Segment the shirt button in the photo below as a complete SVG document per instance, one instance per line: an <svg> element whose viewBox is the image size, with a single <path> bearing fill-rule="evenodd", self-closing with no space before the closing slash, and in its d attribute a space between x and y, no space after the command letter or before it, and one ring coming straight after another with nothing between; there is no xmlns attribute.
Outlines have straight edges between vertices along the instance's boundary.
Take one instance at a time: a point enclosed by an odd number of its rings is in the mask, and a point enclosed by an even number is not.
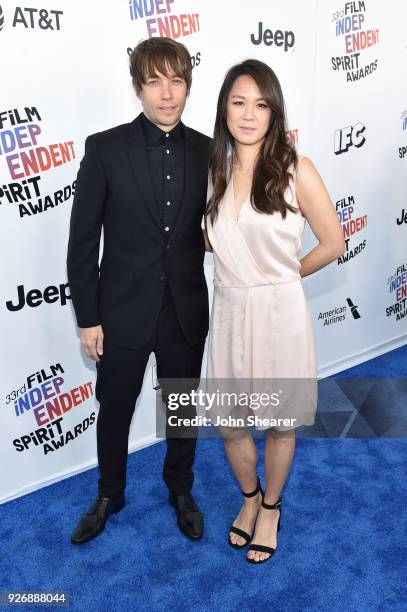
<svg viewBox="0 0 407 612"><path fill-rule="evenodd" d="M171 246L170 244L167 244L166 247L167 250L169 250Z"/></svg>
<svg viewBox="0 0 407 612"><path fill-rule="evenodd" d="M168 149L166 149L166 154L169 154L170 152L170 150Z"/></svg>
<svg viewBox="0 0 407 612"><path fill-rule="evenodd" d="M169 201L167 201L166 205L169 206L170 206L171 202Z"/></svg>
<svg viewBox="0 0 407 612"><path fill-rule="evenodd" d="M168 138L169 137L169 133L167 133L164 135Z"/></svg>
<svg viewBox="0 0 407 612"><path fill-rule="evenodd" d="M163 274L161 277L160 275L160 281L164 281L165 277Z"/></svg>
<svg viewBox="0 0 407 612"><path fill-rule="evenodd" d="M169 175L166 176L167 180L170 180L171 176Z"/></svg>
<svg viewBox="0 0 407 612"><path fill-rule="evenodd" d="M164 228L166 232L168 232L170 228L167 226Z"/></svg>

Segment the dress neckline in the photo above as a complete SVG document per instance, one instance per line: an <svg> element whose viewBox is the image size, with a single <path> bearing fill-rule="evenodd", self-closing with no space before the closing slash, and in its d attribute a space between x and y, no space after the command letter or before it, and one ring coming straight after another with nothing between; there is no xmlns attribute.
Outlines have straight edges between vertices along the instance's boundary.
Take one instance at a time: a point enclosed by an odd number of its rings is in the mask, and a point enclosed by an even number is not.
<svg viewBox="0 0 407 612"><path fill-rule="evenodd" d="M231 174L230 185L232 196L232 202L234 214L234 216L236 223L238 223L241 216L242 210L244 206L249 198L251 190L251 188L247 195L242 202L242 203L239 210L239 214L237 214L236 207L236 202L234 186L233 172L233 170Z"/></svg>

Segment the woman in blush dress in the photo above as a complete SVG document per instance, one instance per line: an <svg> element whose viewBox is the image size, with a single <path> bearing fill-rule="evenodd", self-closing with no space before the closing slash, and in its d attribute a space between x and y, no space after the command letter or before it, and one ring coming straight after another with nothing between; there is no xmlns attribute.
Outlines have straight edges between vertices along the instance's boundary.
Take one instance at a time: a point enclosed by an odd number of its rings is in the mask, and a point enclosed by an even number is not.
<svg viewBox="0 0 407 612"><path fill-rule="evenodd" d="M249 429L236 420L219 421L227 457L244 496L244 502L229 531L228 542L236 549L250 544L246 559L251 563L262 563L270 558L276 549L282 506L281 494L294 456L296 426L314 424L317 400L315 347L308 305L300 279L319 270L344 253L344 238L334 208L321 178L310 159L297 156L295 149L288 139L284 102L280 84L272 68L257 60L246 60L228 71L220 91L210 160L208 198L204 231L207 248L214 253L214 294L209 335L207 381L235 381L236 389L249 380L253 389L257 380L266 388L281 389L283 379L288 381L286 400L282 408L269 407L257 413L261 416L295 416L292 421L277 419L267 421L278 425L255 425L265 433L265 491L261 486L257 473L257 449ZM319 243L299 261L301 237L307 220ZM224 417L244 412L243 407L234 405L235 413L223 408L208 415Z"/></svg>

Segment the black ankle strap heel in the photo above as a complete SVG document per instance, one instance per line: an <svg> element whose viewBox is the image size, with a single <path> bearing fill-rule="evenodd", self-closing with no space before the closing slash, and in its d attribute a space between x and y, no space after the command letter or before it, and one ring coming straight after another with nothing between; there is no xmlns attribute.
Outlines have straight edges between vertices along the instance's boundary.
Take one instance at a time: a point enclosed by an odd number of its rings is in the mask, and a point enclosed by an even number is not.
<svg viewBox="0 0 407 612"><path fill-rule="evenodd" d="M254 533L254 529L251 535L237 527L232 524L229 530L228 542L233 548L238 549L244 548L252 539ZM241 491L244 497L249 498L253 497L260 492L263 500L264 494L261 485L260 479L257 475L257 485L255 490L247 493L242 490ZM230 533L233 533L242 537L245 541L245 543L240 545L232 542L230 538Z"/></svg>
<svg viewBox="0 0 407 612"><path fill-rule="evenodd" d="M280 530L281 514L281 510L282 500L281 496L278 501L274 504L268 504L264 502L264 496L261 504L263 508L268 509L278 509L280 510L278 523L277 530L278 531Z"/></svg>
<svg viewBox="0 0 407 612"><path fill-rule="evenodd" d="M258 564L263 563L269 560L275 552L277 550L271 547L259 544L252 544L249 546L249 550L268 553L270 555L265 559L257 561L246 557L247 562L254 564ZM261 503L262 507L268 510L275 509L279 509L279 515L277 527L277 531L280 531L282 499L281 495L277 502L273 504L267 504L264 500L264 495Z"/></svg>
<svg viewBox="0 0 407 612"><path fill-rule="evenodd" d="M264 493L262 489L260 479L258 475L257 477L257 485L255 490L251 492L247 493L242 490L241 491L244 496L248 498L253 497L260 491L262 494L262 498L264 494Z"/></svg>

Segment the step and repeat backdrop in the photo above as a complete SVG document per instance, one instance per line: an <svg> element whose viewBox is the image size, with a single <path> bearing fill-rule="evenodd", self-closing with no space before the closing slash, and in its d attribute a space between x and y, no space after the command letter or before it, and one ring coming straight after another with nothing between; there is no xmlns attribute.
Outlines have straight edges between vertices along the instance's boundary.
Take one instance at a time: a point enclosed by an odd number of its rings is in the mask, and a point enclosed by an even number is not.
<svg viewBox="0 0 407 612"><path fill-rule="evenodd" d="M167 35L186 44L193 59L193 85L183 119L186 124L211 136L218 92L227 68L250 56L269 63L278 75L285 93L290 137L301 154L310 156L326 183L346 239L346 253L323 270L302 281L312 312L320 378L406 343L407 332L407 82L404 76L407 59L407 4L401 0L385 5L379 0L348 2L341 0L263 0L214 2L195 0L100 0L96 2L49 0L32 0L28 7L16 1L0 1L0 254L1 260L0 447L1 475L0 498L2 502L96 465L96 433L95 366L81 351L66 273L68 229L76 178L86 135L132 120L142 109L132 89L128 67L129 52L143 38ZM146 371L145 382L133 419L129 445L130 451L155 442L154 360L152 356ZM307 224L303 237L304 254L317 243ZM212 259L207 253L205 265L210 294L212 290Z"/></svg>

